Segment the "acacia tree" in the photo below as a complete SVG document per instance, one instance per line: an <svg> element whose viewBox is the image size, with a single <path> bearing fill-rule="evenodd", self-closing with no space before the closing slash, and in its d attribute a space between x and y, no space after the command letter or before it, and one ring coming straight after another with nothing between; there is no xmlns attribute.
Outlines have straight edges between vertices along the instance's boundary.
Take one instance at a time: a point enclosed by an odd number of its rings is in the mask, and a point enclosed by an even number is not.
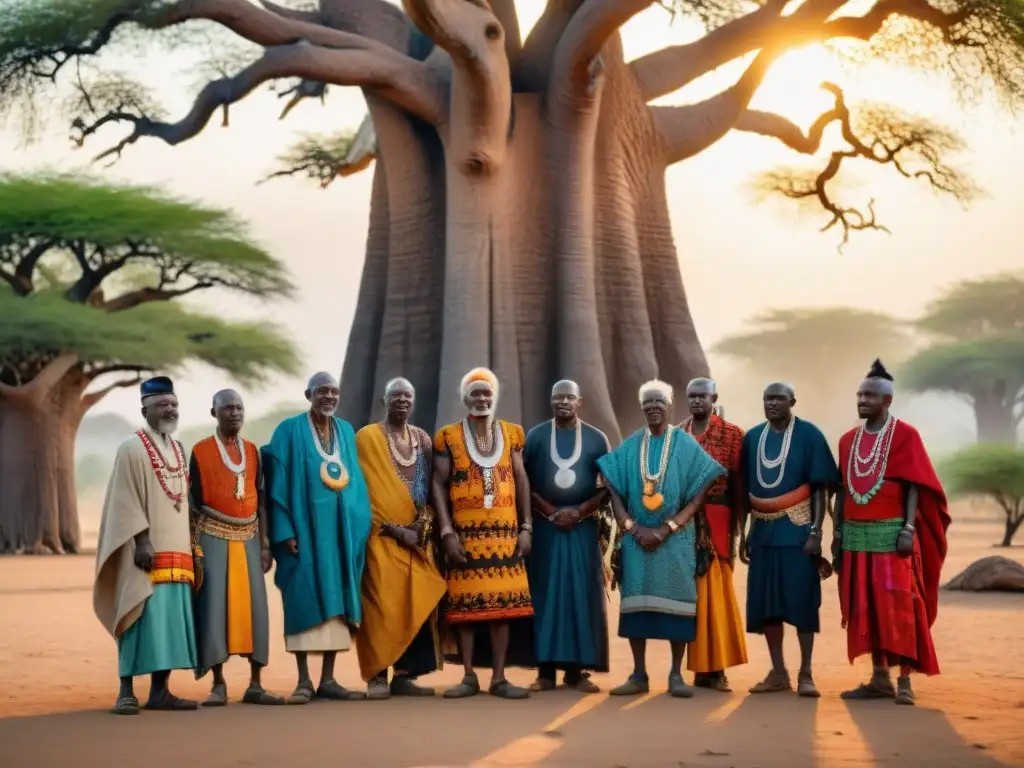
<svg viewBox="0 0 1024 768"><path fill-rule="evenodd" d="M962 79L991 78L1011 100L1022 92L1021 20L1017 0L878 0L861 14L842 0L675 0L674 6L707 22L705 37L626 62L617 29L652 0L550 0L536 27L522 40L513 0L404 0L405 13L383 0L323 0L308 10L231 0L20 0L6 19L0 56L0 89L30 96L134 33L172 29L196 19L214 23L263 48L253 61L206 85L181 121L165 121L142 100L82 78L81 99L73 130L79 142L114 124L126 125L126 135L103 155L113 156L146 136L175 145L198 134L214 116L268 81L297 78L292 97L322 96L327 85L361 86L378 140L365 266L342 378L342 414L365 424L386 378L402 374L417 383L423 420L440 423L457 417L459 378L472 366L490 364L503 381L501 415L527 423L546 416L549 382L567 376L585 383L589 418L615 438L640 420L634 394L642 380L656 375L678 383L708 370L690 313L669 222L664 178L666 167L706 150L733 129L759 134L808 155L818 152L825 129L837 125L844 141L816 172L781 172L767 177L765 185L790 198L822 205L827 226L843 231L881 228L869 203L859 207L834 197L832 181L849 161L876 162L966 200L974 189L942 159L960 141L945 129L885 107L852 108L837 85L827 84L835 103L805 131L784 116L748 108L772 63L795 46L842 39L863 42L870 53L933 64L944 61ZM648 105L737 58L748 61L735 83L705 100L675 108Z"/></svg>
<svg viewBox="0 0 1024 768"><path fill-rule="evenodd" d="M84 413L115 389L137 384L147 372L171 370L190 360L205 362L243 382L258 383L271 371L294 372L297 358L289 341L261 324L235 323L193 312L170 300L216 287L271 300L293 290L281 263L249 240L239 222L227 212L170 199L151 190L110 186L71 178L0 177L0 529L0 552L78 552L80 545L74 473L74 441Z"/></svg>
<svg viewBox="0 0 1024 768"><path fill-rule="evenodd" d="M973 495L986 497L996 502L1005 516L1004 534L1000 546L1009 547L1018 530L1024 521L1024 452L1007 445L973 445L960 451L945 462L943 468L943 479L953 494L961 496Z"/></svg>
<svg viewBox="0 0 1024 768"><path fill-rule="evenodd" d="M826 433L835 437L850 428L856 421L853 394L876 356L892 366L905 355L910 339L905 325L897 319L882 313L842 307L768 310L747 321L748 330L726 337L715 346L714 351L743 363L749 373L757 376L760 384L779 378L793 384L804 414L811 414Z"/></svg>
<svg viewBox="0 0 1024 768"><path fill-rule="evenodd" d="M1016 275L998 275L993 277L961 283L930 304L917 326L939 339L936 343L908 360L903 373L909 386L919 391L945 391L962 396L974 410L979 442L1015 444L1020 423L1024 418L1024 279Z"/></svg>

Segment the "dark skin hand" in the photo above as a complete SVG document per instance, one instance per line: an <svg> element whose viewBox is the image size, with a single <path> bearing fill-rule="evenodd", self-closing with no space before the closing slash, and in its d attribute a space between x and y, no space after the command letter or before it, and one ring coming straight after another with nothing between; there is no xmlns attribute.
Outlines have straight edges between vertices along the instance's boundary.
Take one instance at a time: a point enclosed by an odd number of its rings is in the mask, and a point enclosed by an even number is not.
<svg viewBox="0 0 1024 768"><path fill-rule="evenodd" d="M822 550L822 533L821 529L827 507L826 500L827 489L823 486L812 486L810 500L812 517L811 530L803 550L806 555L813 557L820 557Z"/></svg>
<svg viewBox="0 0 1024 768"><path fill-rule="evenodd" d="M431 484L431 494L434 508L438 521L442 551L449 566L463 566L467 562L464 548L453 528L449 510L449 495L448 486L451 470L451 464L450 457L436 452L434 456Z"/></svg>
<svg viewBox="0 0 1024 768"><path fill-rule="evenodd" d="M521 526L532 526L531 492L528 478L525 468L521 451L515 450L510 453L513 472L517 510ZM532 549L532 533L530 529L521 528L519 534L514 556L527 557Z"/></svg>
<svg viewBox="0 0 1024 768"><path fill-rule="evenodd" d="M134 556L134 565L148 573L152 570L155 556L155 552L150 540L148 530L142 532L135 537L136 550Z"/></svg>

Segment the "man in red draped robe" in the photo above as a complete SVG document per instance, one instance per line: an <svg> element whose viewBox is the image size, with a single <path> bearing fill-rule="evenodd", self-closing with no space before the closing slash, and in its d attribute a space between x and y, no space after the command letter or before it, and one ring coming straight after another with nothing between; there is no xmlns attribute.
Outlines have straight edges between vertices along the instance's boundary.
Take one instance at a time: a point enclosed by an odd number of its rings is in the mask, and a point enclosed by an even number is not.
<svg viewBox="0 0 1024 768"><path fill-rule="evenodd" d="M909 676L912 670L931 676L940 672L930 630L937 614L939 577L947 549L946 531L950 522L944 492L917 429L889 414L893 396L893 378L877 359L857 392L858 415L866 423L842 436L839 446L842 487L836 500L833 554L838 571L843 626L847 629L849 660L871 653L874 671L870 681L842 694L842 698L852 700L893 698L897 704L913 705L915 699ZM899 676L894 688L889 671L892 666L899 666Z"/></svg>

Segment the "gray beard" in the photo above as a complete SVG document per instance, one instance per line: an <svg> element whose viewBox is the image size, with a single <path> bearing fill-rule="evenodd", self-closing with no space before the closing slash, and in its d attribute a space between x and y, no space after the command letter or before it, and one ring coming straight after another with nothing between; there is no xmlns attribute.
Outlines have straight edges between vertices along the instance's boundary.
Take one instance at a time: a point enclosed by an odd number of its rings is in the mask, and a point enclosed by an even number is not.
<svg viewBox="0 0 1024 768"><path fill-rule="evenodd" d="M157 425L157 430L161 435L166 437L172 435L176 430L179 423L175 420L160 420Z"/></svg>

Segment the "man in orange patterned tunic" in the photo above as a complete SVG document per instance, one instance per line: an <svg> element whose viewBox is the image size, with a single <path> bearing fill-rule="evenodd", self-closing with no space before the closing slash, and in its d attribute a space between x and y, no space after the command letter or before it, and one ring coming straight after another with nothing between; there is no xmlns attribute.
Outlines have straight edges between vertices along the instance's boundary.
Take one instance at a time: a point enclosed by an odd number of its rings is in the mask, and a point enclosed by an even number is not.
<svg viewBox="0 0 1024 768"><path fill-rule="evenodd" d="M697 609L697 639L688 645L687 668L695 674L694 685L724 692L731 690L724 670L747 662L745 632L733 585L734 546L743 510L743 494L740 473L740 456L744 430L720 418L714 411L718 397L716 381L706 378L696 378L687 385L687 400L691 416L681 425L728 473L715 481L708 491L700 518L702 547L708 555L707 561L699 568Z"/></svg>
<svg viewBox="0 0 1024 768"><path fill-rule="evenodd" d="M244 422L244 404L238 392L223 389L214 396L210 414L218 421L215 433L194 445L190 462L190 501L195 555L201 579L195 603L195 616L199 661L196 671L197 680L213 669L212 690L202 706L223 706L229 701L222 666L232 654L248 658L250 665L250 683L241 700L246 704L284 705L284 698L268 693L261 684L261 668L269 662L269 617L264 574L270 569L271 561L264 511L260 457L258 447L239 436Z"/></svg>
<svg viewBox="0 0 1024 768"><path fill-rule="evenodd" d="M491 695L509 699L527 699L529 691L509 683L505 677L505 665L534 667L532 609L525 559L532 544L531 494L522 456L526 436L521 426L493 419L500 386L492 371L480 368L466 374L460 390L469 415L461 422L443 427L435 436L432 494L442 546L447 562L448 604L445 617L458 635L459 656L465 671L463 681L443 694L448 698L464 698L481 692L475 666L492 667Z"/></svg>

